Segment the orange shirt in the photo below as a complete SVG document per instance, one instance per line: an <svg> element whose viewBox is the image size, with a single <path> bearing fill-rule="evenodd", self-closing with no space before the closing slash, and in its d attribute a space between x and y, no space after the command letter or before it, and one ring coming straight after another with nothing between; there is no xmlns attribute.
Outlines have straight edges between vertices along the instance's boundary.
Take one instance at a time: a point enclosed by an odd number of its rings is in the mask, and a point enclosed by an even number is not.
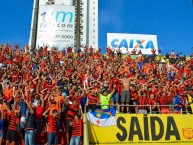
<svg viewBox="0 0 193 145"><path fill-rule="evenodd" d="M53 110L57 110L58 112L59 108L57 104L55 105L51 105L50 108L50 115L52 115Z"/></svg>
<svg viewBox="0 0 193 145"><path fill-rule="evenodd" d="M28 56L24 56L23 61L25 62L29 60L29 57Z"/></svg>
<svg viewBox="0 0 193 145"><path fill-rule="evenodd" d="M62 52L58 52L57 55L58 59L61 59L62 57Z"/></svg>
<svg viewBox="0 0 193 145"><path fill-rule="evenodd" d="M13 94L13 90L11 89L9 89L5 87L3 88L4 92L5 98L8 102L9 101Z"/></svg>
<svg viewBox="0 0 193 145"><path fill-rule="evenodd" d="M57 104L58 108L60 108L60 105L63 101L64 103L65 98L64 100L64 97L59 94L56 94L55 100Z"/></svg>

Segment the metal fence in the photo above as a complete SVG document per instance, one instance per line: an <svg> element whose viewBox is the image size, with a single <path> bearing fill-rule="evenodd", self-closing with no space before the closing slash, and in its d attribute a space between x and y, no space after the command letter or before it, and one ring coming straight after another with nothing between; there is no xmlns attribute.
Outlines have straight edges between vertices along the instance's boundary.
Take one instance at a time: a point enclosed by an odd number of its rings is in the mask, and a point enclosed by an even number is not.
<svg viewBox="0 0 193 145"><path fill-rule="evenodd" d="M138 113L140 112L139 110L142 110L139 108L149 108L147 109L143 109L148 111L146 112L149 114L160 114L163 107L164 108L168 108L171 114L173 114L174 108L174 107L178 107L177 106L173 105L157 105L156 106L156 110L151 109L156 105L121 105L120 104L118 105L106 105L96 104L88 105L88 104L84 106L84 112L88 112L91 108L92 109L93 106L95 106L94 111L95 109L99 109L103 106L108 106L109 108L112 107L116 107L117 109L117 113L125 113L123 112L122 112L120 108L123 107L127 107L131 108L129 109L130 111L132 107L133 110L133 108L137 108L138 110L139 112L136 113L142 114L146 114L145 113ZM179 106L180 109L179 114L188 114L192 113L192 111L190 107L190 105L186 105L185 107L181 107L181 109ZM128 112L131 113L133 112ZM128 113L127 111L126 113ZM161 109L158 109L159 108Z"/></svg>

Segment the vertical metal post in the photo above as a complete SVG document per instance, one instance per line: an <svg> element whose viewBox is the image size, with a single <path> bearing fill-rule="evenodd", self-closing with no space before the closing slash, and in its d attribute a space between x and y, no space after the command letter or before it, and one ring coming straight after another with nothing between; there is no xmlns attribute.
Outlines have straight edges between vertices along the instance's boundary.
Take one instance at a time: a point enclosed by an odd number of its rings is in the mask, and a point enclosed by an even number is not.
<svg viewBox="0 0 193 145"><path fill-rule="evenodd" d="M76 49L80 48L80 12L81 14L80 5L80 1L82 0L76 0L77 11L76 12L76 19L77 17L76 22Z"/></svg>
<svg viewBox="0 0 193 145"><path fill-rule="evenodd" d="M118 113L120 113L120 105L116 106L118 107Z"/></svg>
<svg viewBox="0 0 193 145"><path fill-rule="evenodd" d="M152 114L152 106L150 104L150 114Z"/></svg>
<svg viewBox="0 0 193 145"><path fill-rule="evenodd" d="M86 109L87 107L87 103L84 108L84 112L85 110L83 117L84 115L84 120L83 118L84 122L83 126L84 124L84 138L83 139L84 145L89 145L89 139L88 128L87 115Z"/></svg>
<svg viewBox="0 0 193 145"><path fill-rule="evenodd" d="M86 105L85 103L84 110L84 114L86 114L87 103Z"/></svg>
<svg viewBox="0 0 193 145"><path fill-rule="evenodd" d="M37 47L36 46L37 32L38 19L39 7L39 0L34 0L33 10L32 15L32 19L30 32L30 36L29 45L33 48Z"/></svg>

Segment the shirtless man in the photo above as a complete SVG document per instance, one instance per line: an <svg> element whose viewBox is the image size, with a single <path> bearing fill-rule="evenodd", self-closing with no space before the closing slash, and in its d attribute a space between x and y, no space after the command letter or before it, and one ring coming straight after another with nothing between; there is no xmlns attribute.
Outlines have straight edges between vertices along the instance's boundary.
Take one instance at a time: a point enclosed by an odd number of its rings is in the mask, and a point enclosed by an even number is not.
<svg viewBox="0 0 193 145"><path fill-rule="evenodd" d="M129 106L130 96L130 79L128 77L127 73L124 73L124 77L121 79L120 80L123 86L122 90L121 101L121 105L124 105L125 101L126 102L127 108L126 109L127 113L129 112L129 108L128 104ZM124 110L124 106L123 106L121 108L122 113Z"/></svg>

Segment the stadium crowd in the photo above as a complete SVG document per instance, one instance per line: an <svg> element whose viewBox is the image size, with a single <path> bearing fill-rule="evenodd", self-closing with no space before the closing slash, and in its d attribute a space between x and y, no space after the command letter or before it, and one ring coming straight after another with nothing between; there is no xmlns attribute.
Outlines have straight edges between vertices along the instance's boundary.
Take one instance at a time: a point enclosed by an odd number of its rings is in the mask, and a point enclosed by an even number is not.
<svg viewBox="0 0 193 145"><path fill-rule="evenodd" d="M19 49L19 46L12 46L8 44L0 46L0 80L1 84L0 89L0 144L22 144L23 139L26 145L43 144L54 145L59 144L62 135L66 143L72 145L77 145L82 144L83 127L82 115L84 111L93 110L97 108L106 109L113 106L121 113L141 113L145 114L150 113L158 114L183 113L191 113L191 109L187 105L191 102L191 98L186 97L188 93L191 97L193 93L193 58L188 60L178 57L173 50L169 57L175 59L175 63L170 63L169 59L164 59L156 60L156 50L153 49L149 60L147 61L147 56L143 55L141 51L134 50L123 55L119 49L115 50L107 47L105 55L101 54L101 49L88 48L85 46L83 50L79 49L73 52L71 47L59 52L55 47L50 50L45 46L34 50L26 45L25 50ZM131 56L138 55L135 59Z"/></svg>

